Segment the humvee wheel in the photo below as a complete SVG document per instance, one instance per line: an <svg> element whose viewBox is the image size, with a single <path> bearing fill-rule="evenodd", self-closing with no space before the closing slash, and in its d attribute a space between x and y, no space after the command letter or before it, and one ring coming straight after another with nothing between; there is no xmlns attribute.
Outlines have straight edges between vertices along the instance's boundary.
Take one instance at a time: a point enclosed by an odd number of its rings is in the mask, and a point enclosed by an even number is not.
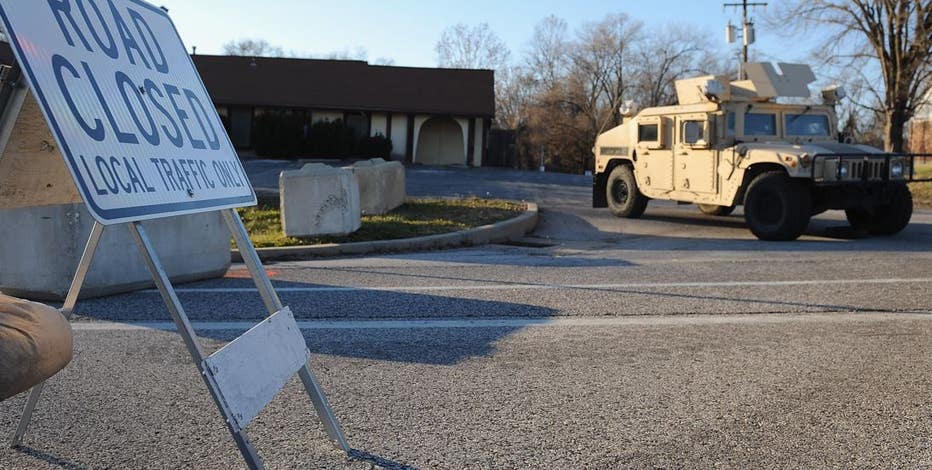
<svg viewBox="0 0 932 470"><path fill-rule="evenodd" d="M707 204L698 204L699 210L704 214L714 216L726 216L731 214L735 210L735 206L722 206Z"/></svg>
<svg viewBox="0 0 932 470"><path fill-rule="evenodd" d="M626 165L620 165L613 169L609 176L606 187L608 205L613 215L617 217L634 218L640 217L644 213L649 199L639 191L636 180L631 168Z"/></svg>
<svg viewBox="0 0 932 470"><path fill-rule="evenodd" d="M896 185L890 203L879 206L872 212L863 208L846 209L846 214L848 221L853 227L867 230L870 234L883 236L896 234L904 229L908 224L911 218L913 207L911 192L906 185Z"/></svg>
<svg viewBox="0 0 932 470"><path fill-rule="evenodd" d="M750 183L746 195L744 207L745 218L750 231L761 240L780 241L795 240L804 232L810 220L812 211L811 194L806 186L793 180L782 172L774 171L760 174Z"/></svg>

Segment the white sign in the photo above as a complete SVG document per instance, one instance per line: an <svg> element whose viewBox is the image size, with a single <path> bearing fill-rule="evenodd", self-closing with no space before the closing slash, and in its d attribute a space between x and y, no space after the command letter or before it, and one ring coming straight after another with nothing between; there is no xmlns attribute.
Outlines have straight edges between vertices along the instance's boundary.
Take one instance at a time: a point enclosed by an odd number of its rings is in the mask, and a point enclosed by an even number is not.
<svg viewBox="0 0 932 470"><path fill-rule="evenodd" d="M0 14L9 40L90 212L102 223L111 224L243 206L255 205L255 195L213 104L171 20L163 10L141 0L0 0Z"/></svg>

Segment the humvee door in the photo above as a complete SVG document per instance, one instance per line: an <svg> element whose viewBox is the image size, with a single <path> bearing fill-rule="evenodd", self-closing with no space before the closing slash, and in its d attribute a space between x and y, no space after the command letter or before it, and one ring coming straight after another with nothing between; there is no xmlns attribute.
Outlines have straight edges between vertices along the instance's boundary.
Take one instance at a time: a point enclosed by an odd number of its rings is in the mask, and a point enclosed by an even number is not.
<svg viewBox="0 0 932 470"><path fill-rule="evenodd" d="M637 153L636 174L638 183L646 194L658 191L669 191L673 189L673 179L672 120L661 116L644 116L637 119Z"/></svg>
<svg viewBox="0 0 932 470"><path fill-rule="evenodd" d="M714 133L712 128L714 122L707 113L680 115L676 117L676 130L674 156L674 186L677 191L701 193L715 193L717 189L716 184L717 153L712 144Z"/></svg>

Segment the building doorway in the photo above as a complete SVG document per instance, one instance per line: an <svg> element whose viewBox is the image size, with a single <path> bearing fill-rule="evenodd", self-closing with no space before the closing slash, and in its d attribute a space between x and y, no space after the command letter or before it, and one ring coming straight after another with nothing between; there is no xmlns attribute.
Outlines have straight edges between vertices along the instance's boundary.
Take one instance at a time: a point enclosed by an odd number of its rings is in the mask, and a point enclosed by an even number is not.
<svg viewBox="0 0 932 470"><path fill-rule="evenodd" d="M419 134L415 159L415 163L427 165L466 165L466 159L462 128L456 121L450 118L431 118L422 125Z"/></svg>

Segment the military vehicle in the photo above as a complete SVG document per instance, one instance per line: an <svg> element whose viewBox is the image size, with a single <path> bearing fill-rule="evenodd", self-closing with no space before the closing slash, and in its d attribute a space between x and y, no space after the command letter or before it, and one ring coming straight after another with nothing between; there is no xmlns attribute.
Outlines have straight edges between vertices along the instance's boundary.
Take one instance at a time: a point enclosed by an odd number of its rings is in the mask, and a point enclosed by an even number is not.
<svg viewBox="0 0 932 470"><path fill-rule="evenodd" d="M704 76L675 82L678 104L637 110L630 102L621 108L622 124L598 136L594 149L593 207L608 207L617 217L640 218L652 198L696 204L704 214L727 216L739 205L743 205L745 220L752 233L762 240L794 240L804 232L812 216L831 209L845 210L850 225L876 235L892 235L906 228L912 215L912 197L906 183L914 179L914 155L885 153L870 146L839 142L835 104L845 96L842 88L831 87L822 91L822 104L790 104L777 102L777 98L810 98L809 84L816 80L809 66L799 64L779 64L780 73L770 63L746 63L746 80L732 81L720 76Z"/></svg>

